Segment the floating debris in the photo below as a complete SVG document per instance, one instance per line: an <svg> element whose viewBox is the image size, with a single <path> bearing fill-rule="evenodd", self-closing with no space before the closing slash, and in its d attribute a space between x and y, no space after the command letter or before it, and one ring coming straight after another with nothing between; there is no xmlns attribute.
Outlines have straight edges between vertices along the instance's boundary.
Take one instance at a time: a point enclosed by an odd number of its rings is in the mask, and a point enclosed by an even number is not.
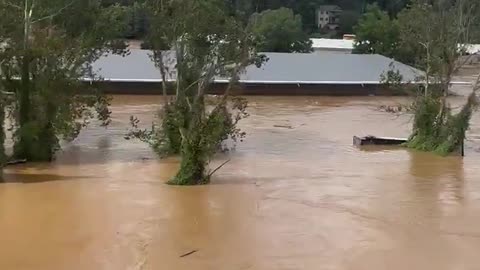
<svg viewBox="0 0 480 270"><path fill-rule="evenodd" d="M290 125L275 125L272 127L281 128L292 129L294 128Z"/></svg>
<svg viewBox="0 0 480 270"><path fill-rule="evenodd" d="M199 250L195 250L191 251L180 256L180 258L182 258L190 255L197 252Z"/></svg>

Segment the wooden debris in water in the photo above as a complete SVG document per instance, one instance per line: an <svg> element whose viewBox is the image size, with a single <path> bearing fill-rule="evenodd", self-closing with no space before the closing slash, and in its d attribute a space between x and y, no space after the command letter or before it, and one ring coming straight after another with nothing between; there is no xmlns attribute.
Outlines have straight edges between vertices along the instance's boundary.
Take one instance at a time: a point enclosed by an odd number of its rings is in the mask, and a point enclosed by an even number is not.
<svg viewBox="0 0 480 270"><path fill-rule="evenodd" d="M407 142L407 139L403 138L383 137L370 136L360 137L354 136L353 139L353 143L355 146L372 145L400 145Z"/></svg>
<svg viewBox="0 0 480 270"><path fill-rule="evenodd" d="M190 255L197 252L199 250L193 250L180 256L180 258L182 258Z"/></svg>
<svg viewBox="0 0 480 270"><path fill-rule="evenodd" d="M294 128L290 125L274 125L274 127L279 128L293 129Z"/></svg>
<svg viewBox="0 0 480 270"><path fill-rule="evenodd" d="M14 165L27 163L27 160L25 159L21 159L17 160L13 160L6 163L6 165Z"/></svg>

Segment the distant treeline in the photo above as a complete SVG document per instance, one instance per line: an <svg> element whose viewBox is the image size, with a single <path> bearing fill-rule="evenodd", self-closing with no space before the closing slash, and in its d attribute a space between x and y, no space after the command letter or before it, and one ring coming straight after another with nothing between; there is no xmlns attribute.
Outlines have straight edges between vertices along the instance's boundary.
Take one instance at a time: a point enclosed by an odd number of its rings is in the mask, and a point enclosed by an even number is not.
<svg viewBox="0 0 480 270"><path fill-rule="evenodd" d="M377 3L380 8L387 12L390 16L395 17L411 0L225 0L234 12L241 14L247 18L253 14L262 12L269 9L277 9L283 7L292 9L294 13L302 16L303 30L309 34L314 35L320 31L316 27L316 16L315 11L321 5L339 5L344 11L341 17L340 34L351 32L353 27L364 12L369 4ZM119 4L129 8L129 17L130 22L128 31L125 34L125 38L137 39L141 39L144 35L148 26L148 22L146 19L145 12L141 7L141 1L137 0L104 0L104 5L108 5Z"/></svg>

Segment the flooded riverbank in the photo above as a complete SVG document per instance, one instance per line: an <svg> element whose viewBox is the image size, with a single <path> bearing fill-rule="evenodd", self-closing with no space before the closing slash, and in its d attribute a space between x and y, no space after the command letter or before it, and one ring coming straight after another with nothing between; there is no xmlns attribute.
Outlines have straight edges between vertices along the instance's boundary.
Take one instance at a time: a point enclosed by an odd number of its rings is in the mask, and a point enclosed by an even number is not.
<svg viewBox="0 0 480 270"><path fill-rule="evenodd" d="M219 269L257 269L262 270L305 269L478 269L478 251L480 243L480 115L475 115L467 143L465 158L453 157L444 158L403 149L353 148L352 135L407 136L410 128L409 115L396 116L376 110L379 105L407 102L404 98L250 97L250 117L241 124L248 136L229 157L232 161L215 175L211 185L198 187L172 187L164 184L175 172L178 166L175 158L158 161L147 146L139 142L124 140L130 115L136 115L148 126L161 99L157 96L116 96L113 101L113 124L107 129L92 125L74 142L66 146L54 164L19 165L5 170L6 183L0 185L0 269ZM460 105L464 97L452 98L453 105ZM220 163L228 157L220 156L214 163ZM292 129L275 127L288 124Z"/></svg>

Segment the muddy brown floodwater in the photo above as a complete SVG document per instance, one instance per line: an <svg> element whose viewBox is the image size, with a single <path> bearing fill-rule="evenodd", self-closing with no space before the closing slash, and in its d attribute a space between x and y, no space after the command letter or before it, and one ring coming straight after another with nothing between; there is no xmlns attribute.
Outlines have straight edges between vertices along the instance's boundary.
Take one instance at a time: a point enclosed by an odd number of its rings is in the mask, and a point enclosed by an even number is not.
<svg viewBox="0 0 480 270"><path fill-rule="evenodd" d="M405 99L370 97L358 98L300 97L250 97L250 117L241 124L249 136L229 157L221 155L213 163L218 164L230 157L231 162L216 174L211 185L196 187L174 187L163 184L177 171L176 159L157 160L149 148L140 142L124 140L130 115L137 115L147 126L160 101L158 96L115 96L113 103L113 123L108 129L92 125L73 143L66 145L54 164L33 164L11 167L5 170L6 183L0 184L0 270L164 269L169 270L195 269L199 270L374 269L429 269L442 270L479 269L480 225L480 117L474 116L464 159L457 157L442 158L429 154L405 150L373 148L359 150L352 146L352 135L407 136L410 125L409 116L396 116L376 111L378 105L405 102ZM451 99L453 104L460 104L463 97ZM279 128L274 125L290 125L293 129Z"/></svg>

